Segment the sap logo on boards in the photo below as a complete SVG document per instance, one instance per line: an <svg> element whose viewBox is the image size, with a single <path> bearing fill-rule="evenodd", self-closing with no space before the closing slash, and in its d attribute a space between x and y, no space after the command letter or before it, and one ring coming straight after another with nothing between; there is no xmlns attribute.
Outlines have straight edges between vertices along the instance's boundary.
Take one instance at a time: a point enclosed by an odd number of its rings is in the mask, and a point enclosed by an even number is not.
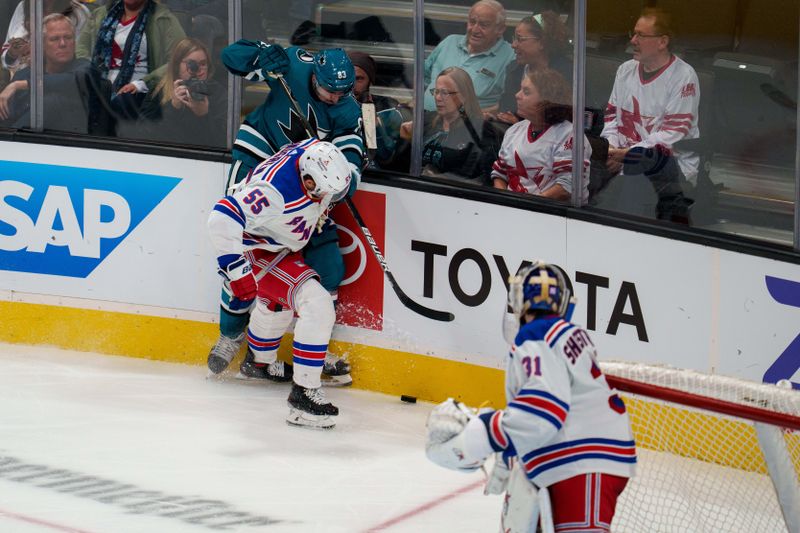
<svg viewBox="0 0 800 533"><path fill-rule="evenodd" d="M0 161L0 270L85 278L141 223L181 180L173 177L41 164Z"/></svg>
<svg viewBox="0 0 800 533"><path fill-rule="evenodd" d="M472 248L465 248L457 251L449 257L448 278L450 289L459 302L470 307L475 307L484 303L490 294L492 282L492 267L489 259L485 258L479 251ZM636 288L633 282L621 281L605 333L615 336L621 325L629 325L635 328L638 339L642 342L649 342L645 320ZM411 250L423 253L423 297L432 298L434 293L433 281L436 256L448 257L448 247L440 244L411 240ZM574 282L587 285L587 310L586 329L596 331L597 317L597 290L610 288L609 278L579 271L574 274ZM480 271L480 286L472 295L463 290L459 277L459 270L468 262L474 263ZM508 290L508 279L511 271L502 256L494 254L490 257L498 277ZM529 265L531 261L523 261L519 267Z"/></svg>

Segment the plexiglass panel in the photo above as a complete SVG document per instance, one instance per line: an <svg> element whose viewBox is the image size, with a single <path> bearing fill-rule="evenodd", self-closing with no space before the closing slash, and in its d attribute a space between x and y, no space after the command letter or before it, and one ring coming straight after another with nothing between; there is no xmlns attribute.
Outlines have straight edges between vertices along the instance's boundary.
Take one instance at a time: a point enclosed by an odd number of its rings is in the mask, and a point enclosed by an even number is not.
<svg viewBox="0 0 800 533"><path fill-rule="evenodd" d="M43 20L37 23L42 31L43 88L43 128L47 130L103 136L154 140L160 143L221 148L226 146L226 120L227 110L226 77L219 67L218 56L220 48L227 42L227 6L226 2L137 0L121 2L82 2L75 0L43 0ZM30 0L18 2L6 2L0 14L8 27L3 52L3 73L0 84L6 84L0 102L10 102L2 125L21 129L31 125L27 93L30 68L27 52L30 45Z"/></svg>
<svg viewBox="0 0 800 533"><path fill-rule="evenodd" d="M605 120L593 133L592 204L612 211L787 244L792 244L795 175L798 30L797 3L773 0L765 2L741 2L726 0L699 3L680 0L659 3L657 9L643 10L639 2L620 2L610 9L608 2L588 1L586 86L587 102L599 114L605 108Z"/></svg>
<svg viewBox="0 0 800 533"><path fill-rule="evenodd" d="M361 114L367 115L370 134L365 136L369 150L363 154L374 168L378 168L377 160L386 150L384 127L394 127L394 113L400 113L397 108L411 101L413 72L413 4L408 0L389 0L378 3L364 0L343 0L322 2L278 0L267 2L245 1L243 5L245 25L243 35L249 41L259 40L284 47L294 62L298 57L303 61L314 61L313 56L323 50L340 49L354 65L355 84L350 94L344 94L331 106L319 106L328 99L320 93L318 84L297 79L291 70L287 78L302 105L305 98L311 103L303 106L303 115L314 114L313 121L320 138L343 144L351 125L362 135ZM246 81L243 90L242 119L252 125L262 115L259 110L269 93L269 83ZM299 140L305 136L296 124L286 123L288 133L283 136L278 131L267 140ZM408 171L408 160L404 164L382 167ZM356 117L353 122L350 108L355 109ZM353 97L357 105L352 108Z"/></svg>
<svg viewBox="0 0 800 533"><path fill-rule="evenodd" d="M570 36L571 2L499 2L483 0L475 3L426 4L426 44L431 45L425 64L424 116L422 162L423 175L446 178L484 187L490 187L566 202L570 201L574 183L572 167L573 136L572 127L572 53ZM585 186L579 186L582 200L586 200L588 191Z"/></svg>
<svg viewBox="0 0 800 533"><path fill-rule="evenodd" d="M1 0L0 5L0 34L3 38L2 51L0 58L0 127L17 128L27 128L30 123L29 103L30 99L29 85L30 71L31 41L28 29L30 23L29 4L18 0Z"/></svg>

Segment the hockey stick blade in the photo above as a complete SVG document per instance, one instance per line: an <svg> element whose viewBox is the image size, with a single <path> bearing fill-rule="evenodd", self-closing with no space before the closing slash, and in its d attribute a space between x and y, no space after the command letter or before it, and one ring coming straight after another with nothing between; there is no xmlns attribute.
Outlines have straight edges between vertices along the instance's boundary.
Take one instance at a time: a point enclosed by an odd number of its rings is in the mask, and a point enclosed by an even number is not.
<svg viewBox="0 0 800 533"><path fill-rule="evenodd" d="M370 246L374 255L398 298L405 307L420 315L433 320L448 322L453 321L455 317L452 313L443 311L435 310L424 306L416 302L403 292L392 273L389 269L387 263L371 233L363 221L351 198L346 198L345 201L357 223L362 233Z"/></svg>

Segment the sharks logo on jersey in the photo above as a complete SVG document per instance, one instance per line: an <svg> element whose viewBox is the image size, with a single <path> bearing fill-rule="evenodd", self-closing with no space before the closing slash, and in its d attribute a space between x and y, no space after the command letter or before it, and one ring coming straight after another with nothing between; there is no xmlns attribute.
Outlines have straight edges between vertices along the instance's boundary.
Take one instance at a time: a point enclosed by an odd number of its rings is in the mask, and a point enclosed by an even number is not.
<svg viewBox="0 0 800 533"><path fill-rule="evenodd" d="M303 124L303 120L292 107L289 111L289 125L285 124L279 120L278 124L283 134L290 143L299 142L308 138L308 135ZM306 116L312 131L317 132L318 138L324 139L327 132L323 132L319 130L316 114L313 108L309 105L307 108Z"/></svg>
<svg viewBox="0 0 800 533"><path fill-rule="evenodd" d="M263 46L276 46L253 41L241 40L226 48L223 57L226 67L232 72L246 77L265 81L271 88L266 101L248 114L238 132L233 148L233 157L253 168L287 144L309 138L291 102L277 79L262 76L254 70L259 52ZM289 68L283 77L319 139L329 141L342 150L348 160L357 168L361 168L365 152L360 130L361 118L361 107L352 96L343 97L335 104L326 104L316 96L311 81L314 68L314 56L300 47L290 47L286 49L289 60Z"/></svg>

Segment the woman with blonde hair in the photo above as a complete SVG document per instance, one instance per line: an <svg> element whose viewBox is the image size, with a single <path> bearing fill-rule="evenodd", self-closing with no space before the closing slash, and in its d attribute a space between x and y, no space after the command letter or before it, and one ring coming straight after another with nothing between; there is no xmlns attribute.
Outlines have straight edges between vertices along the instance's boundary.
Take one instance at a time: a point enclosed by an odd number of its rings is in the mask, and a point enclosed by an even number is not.
<svg viewBox="0 0 800 533"><path fill-rule="evenodd" d="M154 90L153 95L149 95L146 115L155 121L156 128L152 128L154 136L160 140L179 143L221 147L225 145L225 116L226 110L224 89L211 78L214 70L210 55L205 45L199 40L192 38L184 38L177 43L172 52L166 71Z"/></svg>
<svg viewBox="0 0 800 533"><path fill-rule="evenodd" d="M426 112L424 116L423 151L422 158L423 174L432 176L447 177L470 181L482 185L490 185L489 176L499 145L499 140L493 128L484 120L472 80L467 72L457 67L448 67L437 76L434 86L430 90L436 106L436 111ZM411 137L413 123L407 122L401 126L400 136L408 141Z"/></svg>

